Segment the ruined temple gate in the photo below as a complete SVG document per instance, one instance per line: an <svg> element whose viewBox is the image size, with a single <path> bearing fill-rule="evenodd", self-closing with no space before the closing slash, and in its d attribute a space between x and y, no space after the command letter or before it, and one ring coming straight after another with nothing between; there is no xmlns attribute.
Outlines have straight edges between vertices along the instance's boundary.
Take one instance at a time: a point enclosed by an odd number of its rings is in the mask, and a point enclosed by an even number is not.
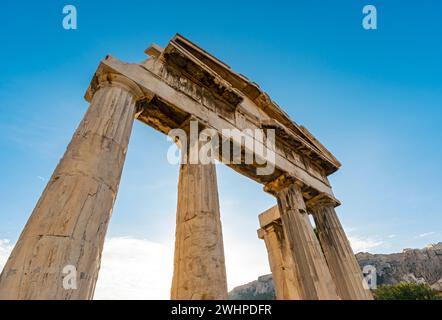
<svg viewBox="0 0 442 320"><path fill-rule="evenodd" d="M221 137L224 129L251 129L274 130L276 138L273 148L275 152L272 174L260 175L256 173L259 161L251 163L233 163L227 159L218 159L240 173L264 185L264 190L274 195L278 205L260 215L258 235L265 240L278 299L372 299L370 292L363 287L362 275L335 210L339 203L335 198L327 177L341 166L334 156L303 127L298 125L255 84L180 35L176 35L164 49L152 44L145 52L151 57L140 63L128 64L110 56L102 60L85 95L90 106L48 183L0 276L0 299L91 299L94 293L105 235L116 196L134 119L141 121L166 134L172 129L182 128L187 130L190 119L198 120L202 127L214 129ZM184 162L180 165L174 268L171 299L227 299L227 285L215 166L211 164L189 164ZM74 266L77 273L76 289L64 289L65 266ZM309 220L309 214L313 215L318 235L317 237ZM253 140L258 145L263 141ZM186 155L188 149L181 150Z"/></svg>

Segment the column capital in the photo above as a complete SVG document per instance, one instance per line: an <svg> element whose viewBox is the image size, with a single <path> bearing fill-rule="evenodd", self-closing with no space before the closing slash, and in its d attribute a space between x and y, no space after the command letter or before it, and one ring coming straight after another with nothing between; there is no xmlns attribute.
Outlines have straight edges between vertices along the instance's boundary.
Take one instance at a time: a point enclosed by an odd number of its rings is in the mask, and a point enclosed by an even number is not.
<svg viewBox="0 0 442 320"><path fill-rule="evenodd" d="M275 179L271 181L264 185L264 191L274 195L276 196L279 192L294 184L295 184L299 187L301 187L303 183L294 177L286 173L284 173Z"/></svg>
<svg viewBox="0 0 442 320"><path fill-rule="evenodd" d="M269 225L276 223L281 223L281 218L277 204L269 209L261 213L258 217L260 225L260 227L264 229Z"/></svg>
<svg viewBox="0 0 442 320"><path fill-rule="evenodd" d="M327 194L323 193L321 193L312 198L307 201L306 202L306 206L308 210L308 211L313 212L320 210L327 207L335 208L341 204L339 200Z"/></svg>
<svg viewBox="0 0 442 320"><path fill-rule="evenodd" d="M265 234L271 232L277 232L277 228L282 226L281 218L278 207L277 205L265 211L258 216L259 219L260 229L257 230L258 236L258 238L263 239Z"/></svg>
<svg viewBox="0 0 442 320"><path fill-rule="evenodd" d="M87 90L85 95L85 99L90 102L95 94L100 88L109 87L118 87L123 89L129 92L133 95L135 100L137 101L145 97L145 95L141 88L133 81L126 77L120 74L110 72L106 72L99 70L94 76Z"/></svg>

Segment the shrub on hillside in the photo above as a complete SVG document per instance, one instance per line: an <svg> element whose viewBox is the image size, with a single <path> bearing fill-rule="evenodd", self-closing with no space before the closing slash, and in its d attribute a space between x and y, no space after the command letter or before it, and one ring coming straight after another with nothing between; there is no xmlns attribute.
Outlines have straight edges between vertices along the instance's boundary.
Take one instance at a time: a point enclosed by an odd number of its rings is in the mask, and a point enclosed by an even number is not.
<svg viewBox="0 0 442 320"><path fill-rule="evenodd" d="M392 285L383 285L378 287L375 291L375 299L378 300L439 300L441 299L437 291L432 288L426 284L421 284L410 282L402 282Z"/></svg>

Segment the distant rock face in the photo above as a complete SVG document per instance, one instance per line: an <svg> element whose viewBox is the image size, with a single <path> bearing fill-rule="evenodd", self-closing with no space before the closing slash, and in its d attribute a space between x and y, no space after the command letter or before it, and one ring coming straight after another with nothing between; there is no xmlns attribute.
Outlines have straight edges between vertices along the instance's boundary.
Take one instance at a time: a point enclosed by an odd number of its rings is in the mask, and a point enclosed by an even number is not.
<svg viewBox="0 0 442 320"><path fill-rule="evenodd" d="M274 286L271 273L268 275L260 276L257 280L241 286L236 287L230 292L228 296L229 300L275 300L275 293Z"/></svg>
<svg viewBox="0 0 442 320"><path fill-rule="evenodd" d="M358 253L356 257L361 267L368 265L372 265L376 267L377 279L377 284L394 284L403 281L426 283L433 285L442 278L442 242L435 245L429 246L423 249L405 249L402 253L382 254Z"/></svg>
<svg viewBox="0 0 442 320"><path fill-rule="evenodd" d="M361 268L367 265L371 265L376 267L377 279L377 285L388 284L394 284L402 281L422 283L426 283L436 290L442 291L442 242L422 249L405 249L402 253L382 254L358 253L356 257ZM267 300L276 298L271 274L259 277L256 281L234 288L229 294L229 300Z"/></svg>

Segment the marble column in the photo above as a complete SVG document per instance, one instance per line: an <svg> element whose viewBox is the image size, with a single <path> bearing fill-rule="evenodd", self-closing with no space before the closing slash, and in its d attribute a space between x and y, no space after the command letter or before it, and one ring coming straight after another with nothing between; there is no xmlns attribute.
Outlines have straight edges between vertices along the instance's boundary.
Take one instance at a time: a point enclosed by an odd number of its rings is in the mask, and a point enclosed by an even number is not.
<svg viewBox="0 0 442 320"><path fill-rule="evenodd" d="M94 94L89 108L49 181L18 240L0 276L0 299L92 299L100 265L100 260L105 236L119 184L135 113L135 102L143 94L136 85L117 75L107 74L98 77L94 84Z"/></svg>
<svg viewBox="0 0 442 320"><path fill-rule="evenodd" d="M339 296L345 300L369 300L373 299L370 290L364 289L362 273L357 261L334 208L334 203L331 201L320 201L312 207L311 211L313 214L321 245L331 272L333 278L335 282Z"/></svg>
<svg viewBox="0 0 442 320"><path fill-rule="evenodd" d="M299 281L299 290L301 299L312 300L330 300L339 299L336 289L318 240L310 223L300 186L290 177L282 176L266 186L266 190L276 195L282 223L283 230L287 239L290 254L296 267L297 278Z"/></svg>
<svg viewBox="0 0 442 320"><path fill-rule="evenodd" d="M301 296L299 290L299 283L297 278L296 265L294 264L290 254L285 236L282 227L278 207L274 207L260 215L260 223L261 227L258 231L259 238L263 239L267 249L269 262L272 273L272 276L277 300L300 300Z"/></svg>
<svg viewBox="0 0 442 320"><path fill-rule="evenodd" d="M227 299L227 284L223 243L215 164L194 164L182 163L180 167L178 190L178 199L176 223L176 234L173 278L171 292L171 299L200 300Z"/></svg>

